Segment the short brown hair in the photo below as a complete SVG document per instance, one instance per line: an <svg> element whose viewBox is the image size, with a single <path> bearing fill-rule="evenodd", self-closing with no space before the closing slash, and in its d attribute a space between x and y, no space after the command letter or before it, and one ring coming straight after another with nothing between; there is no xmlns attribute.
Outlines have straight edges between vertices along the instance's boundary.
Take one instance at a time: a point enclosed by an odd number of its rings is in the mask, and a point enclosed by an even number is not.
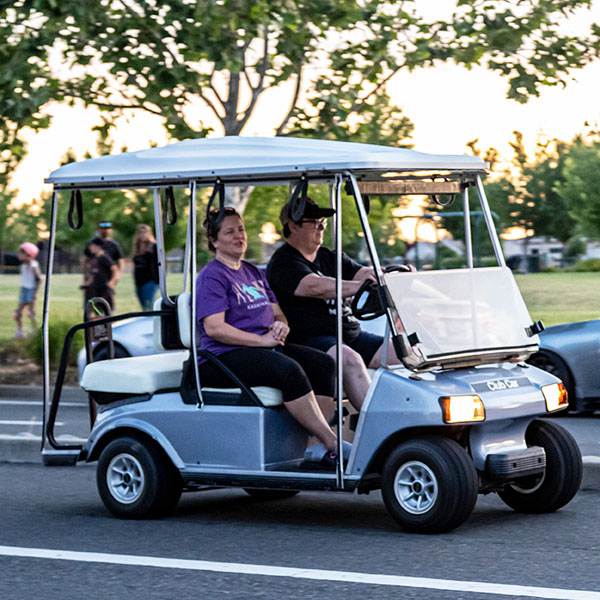
<svg viewBox="0 0 600 600"><path fill-rule="evenodd" d="M203 224L204 229L206 230L209 251L215 252L216 250L213 243L217 238L223 222L224 218L230 216L237 216L241 218L241 215L232 207L225 207L221 210L216 208L210 210Z"/></svg>

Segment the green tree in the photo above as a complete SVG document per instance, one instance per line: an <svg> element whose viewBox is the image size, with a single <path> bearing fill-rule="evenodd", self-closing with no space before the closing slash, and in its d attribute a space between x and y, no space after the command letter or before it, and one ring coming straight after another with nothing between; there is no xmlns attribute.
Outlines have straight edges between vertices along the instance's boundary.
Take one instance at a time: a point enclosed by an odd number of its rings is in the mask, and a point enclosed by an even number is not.
<svg viewBox="0 0 600 600"><path fill-rule="evenodd" d="M14 0L0 5L0 118L19 124L40 114L49 101L82 103L102 109L107 130L113 127L118 117L136 110L159 116L174 139L206 135L210 129L191 108L202 105L218 120L226 136L242 133L262 96L270 89L288 81L292 84L284 118L273 125L277 135L293 132L373 141L406 142L408 122L397 108L390 107L385 85L396 73L449 60L465 66L483 65L504 75L509 81L508 96L522 102L546 85L565 85L572 72L598 56L598 27L581 36L564 35L560 23L581 8L590 7L591 0L533 0L482 2L475 0L458 0L452 16L446 19L423 17L417 0L382 2L378 0L255 0L158 0L152 3L135 0L100 0L91 3L48 0Z"/></svg>
<svg viewBox="0 0 600 600"><path fill-rule="evenodd" d="M502 228L517 227L534 231L536 235L554 237L564 242L571 238L574 233L576 223L571 213L567 200L560 190L563 183L565 162L577 140L568 143L557 139L538 142L534 156L530 157L525 148L522 133L515 131L511 146L513 151L512 164L496 174L486 186L486 193L491 207L497 216L497 225ZM485 155L496 160L497 152L490 148ZM474 142L470 146L473 151L480 153Z"/></svg>
<svg viewBox="0 0 600 600"><path fill-rule="evenodd" d="M583 234L595 239L600 239L600 143L594 143L588 146L580 141L573 146L565 160L564 173L564 180L557 188L557 192L567 200L571 215L576 221L580 230Z"/></svg>

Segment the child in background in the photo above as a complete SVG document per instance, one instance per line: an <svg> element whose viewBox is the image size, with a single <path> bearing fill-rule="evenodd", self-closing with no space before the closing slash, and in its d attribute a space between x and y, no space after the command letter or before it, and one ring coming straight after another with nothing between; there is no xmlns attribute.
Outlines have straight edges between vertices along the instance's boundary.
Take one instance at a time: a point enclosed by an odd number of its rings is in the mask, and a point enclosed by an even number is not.
<svg viewBox="0 0 600 600"><path fill-rule="evenodd" d="M14 315L17 326L16 335L15 337L19 339L24 337L22 322L22 315L25 308L27 307L33 333L36 327L35 310L36 293L41 280L41 274L38 261L35 260L39 252L38 247L30 242L26 242L20 245L18 255L21 265L21 284L19 298L19 303Z"/></svg>

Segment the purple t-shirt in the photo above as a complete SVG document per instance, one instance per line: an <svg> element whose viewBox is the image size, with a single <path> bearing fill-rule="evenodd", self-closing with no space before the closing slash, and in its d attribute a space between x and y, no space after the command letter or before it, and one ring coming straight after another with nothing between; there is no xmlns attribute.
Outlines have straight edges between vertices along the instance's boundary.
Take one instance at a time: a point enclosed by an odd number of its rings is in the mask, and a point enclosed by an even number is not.
<svg viewBox="0 0 600 600"><path fill-rule="evenodd" d="M271 304L277 301L267 282L265 274L252 264L242 260L240 270L235 270L214 259L202 269L196 281L196 310L200 347L217 355L241 347L222 343L207 335L203 326L202 319L213 314L224 312L226 323L241 330L260 335L264 335L275 320Z"/></svg>

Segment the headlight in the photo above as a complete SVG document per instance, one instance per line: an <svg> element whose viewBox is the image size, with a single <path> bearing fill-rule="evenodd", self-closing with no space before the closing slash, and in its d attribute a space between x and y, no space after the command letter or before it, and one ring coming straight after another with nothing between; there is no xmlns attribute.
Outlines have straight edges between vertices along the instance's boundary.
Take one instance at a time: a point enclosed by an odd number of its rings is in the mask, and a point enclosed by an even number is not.
<svg viewBox="0 0 600 600"><path fill-rule="evenodd" d="M568 405L568 393L563 383L559 383L542 386L541 390L545 400L547 411L552 412L566 408Z"/></svg>
<svg viewBox="0 0 600 600"><path fill-rule="evenodd" d="M445 423L452 423L475 422L485 420L485 411L483 403L480 397L476 395L463 395L459 396L452 396L442 397L439 399L443 415L443 419Z"/></svg>

